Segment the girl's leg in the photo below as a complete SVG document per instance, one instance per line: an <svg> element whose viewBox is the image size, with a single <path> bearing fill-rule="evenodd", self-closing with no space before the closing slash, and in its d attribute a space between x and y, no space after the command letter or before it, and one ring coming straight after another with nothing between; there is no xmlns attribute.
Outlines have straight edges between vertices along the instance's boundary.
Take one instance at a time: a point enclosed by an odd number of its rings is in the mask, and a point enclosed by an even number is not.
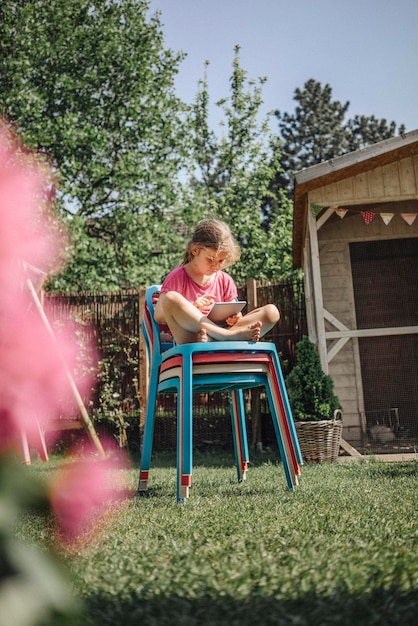
<svg viewBox="0 0 418 626"><path fill-rule="evenodd" d="M246 326L251 325L257 322L261 322L261 329L260 336L263 336L271 330L280 318L280 313L276 306L272 304L268 304L251 311L241 318L234 327L235 328L242 325Z"/></svg>
<svg viewBox="0 0 418 626"><path fill-rule="evenodd" d="M261 320L257 319L244 323L240 319L240 323L231 328L221 328L211 321L198 309L177 292L173 292L162 293L159 297L156 305L155 316L156 321L160 323L167 323L177 343L181 344L202 341L202 331L206 331L207 334L211 339L220 341L231 340L257 341L260 336Z"/></svg>
<svg viewBox="0 0 418 626"><path fill-rule="evenodd" d="M166 323L169 327L177 343L181 344L186 343L192 343L197 341L199 333L201 329L200 321L202 317L202 313L179 293L172 291L173 292L161 293L157 301L155 309L155 320L159 323Z"/></svg>

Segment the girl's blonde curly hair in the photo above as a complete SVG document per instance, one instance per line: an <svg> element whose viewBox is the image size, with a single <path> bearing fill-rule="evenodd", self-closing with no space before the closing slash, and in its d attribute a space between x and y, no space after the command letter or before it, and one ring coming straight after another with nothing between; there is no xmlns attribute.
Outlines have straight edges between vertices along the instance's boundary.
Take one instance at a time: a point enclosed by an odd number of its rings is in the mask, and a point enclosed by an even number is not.
<svg viewBox="0 0 418 626"><path fill-rule="evenodd" d="M198 223L190 240L187 245L183 260L183 265L189 263L193 257L191 250L196 247L204 248L214 250L218 253L227 253L224 267L230 266L238 260L240 256L240 250L238 245L227 224L221 220L217 219L204 219Z"/></svg>

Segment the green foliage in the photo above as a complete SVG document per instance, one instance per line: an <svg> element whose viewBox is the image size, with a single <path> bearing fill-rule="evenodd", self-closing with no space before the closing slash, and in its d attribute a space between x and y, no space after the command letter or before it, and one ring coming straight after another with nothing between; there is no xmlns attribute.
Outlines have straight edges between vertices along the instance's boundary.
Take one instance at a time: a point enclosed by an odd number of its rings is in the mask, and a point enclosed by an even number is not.
<svg viewBox="0 0 418 626"><path fill-rule="evenodd" d="M396 135L396 123L393 121L388 124L385 119L378 119L373 115L369 117L356 115L353 119L348 120L346 127L348 146L348 151L352 151L364 148L370 145L392 137ZM405 127L402 123L399 127L398 134L401 135L405 132Z"/></svg>
<svg viewBox="0 0 418 626"><path fill-rule="evenodd" d="M332 419L335 409L341 408L338 399L333 392L333 382L331 377L323 372L318 354L313 343L305 336L296 346L296 364L286 379L286 385L288 390L290 403L295 421L312 421Z"/></svg>
<svg viewBox="0 0 418 626"><path fill-rule="evenodd" d="M128 212L121 214L104 216L97 220L87 222L83 217L76 216L72 218L71 239L69 254L72 260L58 275L52 277L49 282L49 290L70 293L86 291L114 292L125 288L144 286L161 282L164 277L172 268L180 263L185 246L184 229L175 214L166 216L164 220L159 219L147 212L137 215Z"/></svg>
<svg viewBox="0 0 418 626"><path fill-rule="evenodd" d="M290 192L294 173L308 167L388 138L394 136L396 131L396 122L387 123L385 119L378 120L373 116L369 117L356 115L353 119L345 120L350 102L343 103L332 99L332 90L329 84L322 85L314 79L309 79L304 85L303 89L296 88L294 98L297 103L293 114L276 111L280 132L282 156L281 164L286 174L284 178L280 172L274 179L272 187L286 188ZM399 135L405 131L405 126L399 125Z"/></svg>
<svg viewBox="0 0 418 626"><path fill-rule="evenodd" d="M183 108L174 94L173 81L181 57L163 50L163 39L157 17L147 22L148 3L143 0L73 0L69 2L62 0L32 0L22 3L6 0L2 4L1 76L3 85L0 102L0 112L14 124L27 146L37 148L46 154L59 173L61 206L84 216L94 217L111 214L136 204L136 211L145 207L137 201L138 191L142 200L152 200L152 211L163 213L168 199L148 191L149 183L157 178L164 184L164 178L176 172L179 162L178 138L182 127L180 114Z"/></svg>
<svg viewBox="0 0 418 626"><path fill-rule="evenodd" d="M240 66L239 49L237 45L230 80L231 94L217 103L223 114L223 131L219 137L209 129L208 115L209 95L207 79L202 80L193 109L194 168L191 183L191 195L194 204L192 214L195 221L209 214L219 217L228 223L239 242L242 250L241 260L231 268L230 272L239 284L243 284L249 276L264 278L282 277L292 270L289 261L291 250L291 228L283 238L273 232L273 225L266 222L263 212L263 204L270 195L269 184L279 168L280 155L277 149L277 137L269 130L269 119L259 121L259 113L262 102L262 89L265 79L259 79L258 83L247 79L247 72ZM277 203L276 213L277 221L289 225L291 207L282 196Z"/></svg>
<svg viewBox="0 0 418 626"><path fill-rule="evenodd" d="M301 279L302 271L293 269L292 243L293 223L293 203L288 197L283 189L278 189L276 193L277 203L275 209L273 204L273 210L269 217L268 227L266 231L268 240L268 246L265 250L264 255L264 277L269 279L278 278L281 280L296 280Z"/></svg>
<svg viewBox="0 0 418 626"><path fill-rule="evenodd" d="M277 114L280 136L270 130L270 117L260 120L264 79L249 80L239 61L239 45L234 52L229 95L216 103L223 115L219 136L209 125L209 91L206 73L200 84L193 107L188 107L175 96L174 79L184 55L165 48L159 13L151 16L148 0L26 0L2 0L0 7L2 34L0 41L0 113L19 133L25 145L36 149L50 165L55 177L50 192L69 230L69 241L62 255L67 264L52 276L47 287L54 292L109 291L161 282L165 275L181 261L188 236L200 218L214 215L227 221L242 247L242 258L230 271L237 283L242 285L248 277L271 280L295 277L292 262L292 231L291 178L294 171L395 134L396 124L359 115L345 123L348 105L333 101L331 88L312 79L294 93L298 104L294 114Z"/></svg>
<svg viewBox="0 0 418 626"><path fill-rule="evenodd" d="M136 431L134 439L139 439L139 400L138 377L138 361L135 357L136 351L131 350L138 342L138 337L129 337L129 343L121 347L116 344L106 346L109 355L99 361L97 367L97 400L91 411L92 422L105 425L109 433L112 433L121 448L128 446L127 431L131 429ZM121 398L121 382L125 379L125 385L130 387L130 393ZM135 445L136 441L130 442Z"/></svg>
<svg viewBox="0 0 418 626"><path fill-rule="evenodd" d="M298 102L294 114L284 113L282 116L279 112L275 113L279 120L279 126L284 143L283 148L283 154L285 162L285 169L289 169L293 172L329 159L348 150L343 123L349 106L349 102L342 104L338 101L332 101L332 89L328 84L324 87L317 81L310 79L305 83L304 88L295 90L294 100Z"/></svg>
<svg viewBox="0 0 418 626"><path fill-rule="evenodd" d="M168 245L171 218L165 223L166 214L171 214L179 193L178 173L183 163L188 136L185 121L186 108L174 94L174 80L182 55L165 49L158 15L148 17L149 4L144 0L30 0L23 2L4 0L1 5L2 36L0 43L0 115L5 116L20 134L24 143L44 154L56 174L57 195L56 204L61 213L68 214L68 225L73 234L70 264L65 273L51 282L52 289L70 291L94 287L107 290L146 282L149 278L140 271L149 263L151 252L160 238Z"/></svg>

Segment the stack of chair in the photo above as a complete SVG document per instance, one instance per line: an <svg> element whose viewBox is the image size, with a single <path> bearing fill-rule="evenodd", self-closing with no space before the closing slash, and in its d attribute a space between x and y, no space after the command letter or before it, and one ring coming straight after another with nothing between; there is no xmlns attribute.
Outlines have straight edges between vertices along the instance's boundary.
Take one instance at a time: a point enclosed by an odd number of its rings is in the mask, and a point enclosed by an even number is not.
<svg viewBox="0 0 418 626"><path fill-rule="evenodd" d="M292 490L297 486L302 459L277 352L275 345L269 342L226 341L175 345L168 334L166 328L161 328L154 318L154 306L160 290L160 285L154 285L146 290L144 315L142 329L146 341L150 369L148 393L140 466L139 495L147 494L152 450L157 394L177 393L177 502L184 502L188 498L192 477L192 454L193 394L227 390L229 396L237 476L239 481L246 479L249 457L243 395L243 390L264 387L268 401L282 463L288 487Z"/></svg>

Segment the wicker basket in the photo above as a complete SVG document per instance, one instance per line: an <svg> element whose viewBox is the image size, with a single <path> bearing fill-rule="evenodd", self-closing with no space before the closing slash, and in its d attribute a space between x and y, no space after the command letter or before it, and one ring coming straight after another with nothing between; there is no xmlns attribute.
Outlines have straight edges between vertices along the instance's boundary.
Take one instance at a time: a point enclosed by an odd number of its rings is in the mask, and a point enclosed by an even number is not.
<svg viewBox="0 0 418 626"><path fill-rule="evenodd" d="M302 456L305 461L315 463L336 461L338 457L343 425L342 419L337 419L342 415L338 409L334 414L334 418L330 420L295 422L295 426Z"/></svg>

